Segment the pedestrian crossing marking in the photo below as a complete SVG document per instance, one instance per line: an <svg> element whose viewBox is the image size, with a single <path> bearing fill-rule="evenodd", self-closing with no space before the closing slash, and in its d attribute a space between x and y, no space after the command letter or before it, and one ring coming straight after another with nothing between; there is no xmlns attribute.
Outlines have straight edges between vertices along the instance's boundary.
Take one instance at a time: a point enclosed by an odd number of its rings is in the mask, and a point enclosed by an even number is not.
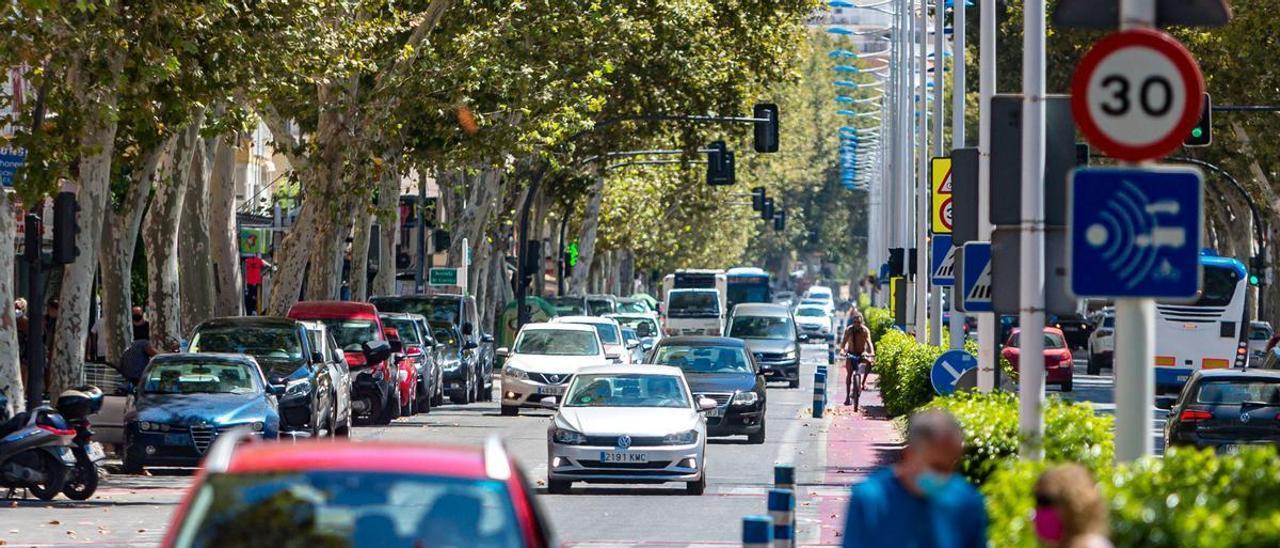
<svg viewBox="0 0 1280 548"><path fill-rule="evenodd" d="M992 293L991 262L988 261L972 287L966 297L966 301L983 302L990 302Z"/></svg>
<svg viewBox="0 0 1280 548"><path fill-rule="evenodd" d="M951 245L948 249L941 263L934 274L934 278L954 278L955 258L955 247Z"/></svg>

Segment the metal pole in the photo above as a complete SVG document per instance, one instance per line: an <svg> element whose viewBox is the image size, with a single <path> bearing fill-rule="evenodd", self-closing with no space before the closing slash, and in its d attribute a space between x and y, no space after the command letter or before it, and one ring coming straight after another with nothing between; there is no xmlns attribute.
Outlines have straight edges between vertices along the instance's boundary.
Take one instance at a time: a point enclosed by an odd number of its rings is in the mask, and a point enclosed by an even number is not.
<svg viewBox="0 0 1280 548"><path fill-rule="evenodd" d="M1153 453L1152 427L1154 418L1154 391L1155 301L1150 298L1116 299L1115 388L1116 462L1128 462ZM1121 0L1119 7L1122 30L1153 27L1155 18L1155 0Z"/></svg>
<svg viewBox="0 0 1280 548"><path fill-rule="evenodd" d="M915 244L917 251L915 298L916 317L915 322L917 342L926 342L930 337L926 332L931 324L929 320L929 280L928 273L929 259L928 231L932 217L929 205L930 179L928 166L930 157L928 120L929 114L927 101L928 93L928 1L920 0L916 31L919 35L918 70L918 90L915 94L917 107L915 111L918 142L915 150L917 162L916 181L916 195Z"/></svg>
<svg viewBox="0 0 1280 548"><path fill-rule="evenodd" d="M1020 320L1021 334L1019 338L1019 428L1022 440L1020 453L1024 459L1038 460L1043 458L1045 381L1044 354L1045 293L1044 288L1044 201L1043 194L1045 137L1043 101L1045 93L1045 0L1027 0L1024 4L1023 87L1024 100L1023 107L1020 244Z"/></svg>
<svg viewBox="0 0 1280 548"><path fill-rule="evenodd" d="M996 0L980 0L979 90L980 97L979 148L979 173L978 238L983 241L989 241L992 233L989 210L990 178L991 128L990 110L996 82ZM984 393L998 389L998 378L996 344L996 334L997 324L995 315L991 313L979 313L978 318L979 352L978 389Z"/></svg>
<svg viewBox="0 0 1280 548"><path fill-rule="evenodd" d="M953 49L952 122L952 149L965 147L965 127L966 57L965 35L966 1L953 2ZM955 349L962 349L964 344L964 334L965 316L957 310L957 302L961 297L957 289L959 284L953 284L951 288L950 311L950 348Z"/></svg>
<svg viewBox="0 0 1280 548"><path fill-rule="evenodd" d="M933 157L941 157L944 153L944 95L946 59L944 55L944 31L945 0L935 0L933 19L933 102L933 118L932 123ZM929 343L936 346L941 346L942 318L942 287L937 285L929 295ZM923 271L926 282L931 282L930 273L927 269ZM931 193L932 174L927 177L930 182L929 189ZM932 246L927 244L926 248L932 255ZM923 263L931 267L933 260Z"/></svg>
<svg viewBox="0 0 1280 548"><path fill-rule="evenodd" d="M46 366L45 321L45 280L42 249L33 262L29 260L28 317L27 349L28 375L26 389L26 409L31 410L41 405L46 387L44 382ZM38 242L42 240L42 223L39 215L41 199L24 218L26 231L34 231ZM43 247L42 243L38 249Z"/></svg>

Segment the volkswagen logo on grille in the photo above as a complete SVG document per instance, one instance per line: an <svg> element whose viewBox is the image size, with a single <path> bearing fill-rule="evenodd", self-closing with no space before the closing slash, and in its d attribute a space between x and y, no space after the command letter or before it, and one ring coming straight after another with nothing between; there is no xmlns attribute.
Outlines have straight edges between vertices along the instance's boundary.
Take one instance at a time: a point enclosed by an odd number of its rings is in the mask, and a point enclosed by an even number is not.
<svg viewBox="0 0 1280 548"><path fill-rule="evenodd" d="M629 448L632 444L632 438L628 435L623 434L617 438L617 448L625 450Z"/></svg>
<svg viewBox="0 0 1280 548"><path fill-rule="evenodd" d="M1251 419L1251 417L1249 413L1244 413L1240 415L1240 422L1244 423L1248 423Z"/></svg>

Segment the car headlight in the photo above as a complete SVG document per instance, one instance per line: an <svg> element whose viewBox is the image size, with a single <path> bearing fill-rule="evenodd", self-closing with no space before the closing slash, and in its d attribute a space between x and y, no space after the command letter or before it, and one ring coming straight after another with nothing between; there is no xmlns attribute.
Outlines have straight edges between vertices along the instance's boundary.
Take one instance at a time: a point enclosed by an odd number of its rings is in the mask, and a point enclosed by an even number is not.
<svg viewBox="0 0 1280 548"><path fill-rule="evenodd" d="M153 432L167 432L171 430L171 426L167 424L145 421L139 421L139 430Z"/></svg>
<svg viewBox="0 0 1280 548"><path fill-rule="evenodd" d="M786 351L782 355L783 360L789 360L794 359L798 357L798 352L794 349Z"/></svg>
<svg viewBox="0 0 1280 548"><path fill-rule="evenodd" d="M237 428L247 428L256 433L259 433L263 431L265 426L264 422L258 421L253 422L233 424L225 425L219 429L226 430Z"/></svg>
<svg viewBox="0 0 1280 548"><path fill-rule="evenodd" d="M740 392L734 395L731 404L737 406L750 406L756 404L759 400L758 394L752 391L745 392Z"/></svg>
<svg viewBox="0 0 1280 548"><path fill-rule="evenodd" d="M553 441L556 443L570 445L581 445L586 443L586 436L576 431L560 428L556 428L553 433Z"/></svg>
<svg viewBox="0 0 1280 548"><path fill-rule="evenodd" d="M510 378L513 380L527 380L529 377L527 372L521 369L508 365L503 370L503 375Z"/></svg>
<svg viewBox="0 0 1280 548"><path fill-rule="evenodd" d="M285 395L287 397L303 397L307 396L311 393L312 387L308 379L298 379L289 382L286 386Z"/></svg>
<svg viewBox="0 0 1280 548"><path fill-rule="evenodd" d="M662 443L665 445L686 445L695 443L698 438L697 430L690 430L688 431L665 435Z"/></svg>

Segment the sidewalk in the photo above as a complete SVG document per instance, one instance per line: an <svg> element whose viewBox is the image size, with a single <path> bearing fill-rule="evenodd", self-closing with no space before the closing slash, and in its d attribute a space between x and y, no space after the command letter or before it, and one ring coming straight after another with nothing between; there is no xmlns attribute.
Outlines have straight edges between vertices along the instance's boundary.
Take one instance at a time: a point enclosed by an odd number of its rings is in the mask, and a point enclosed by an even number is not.
<svg viewBox="0 0 1280 548"><path fill-rule="evenodd" d="M850 487L878 467L894 461L901 447L901 436L884 412L875 376L871 375L860 401L860 412L854 412L851 406L844 406L844 368L832 366L837 381L828 383L829 408L825 411L830 417L826 435L826 456L825 489L817 497L822 518L820 544L839 546L842 542L845 511Z"/></svg>

